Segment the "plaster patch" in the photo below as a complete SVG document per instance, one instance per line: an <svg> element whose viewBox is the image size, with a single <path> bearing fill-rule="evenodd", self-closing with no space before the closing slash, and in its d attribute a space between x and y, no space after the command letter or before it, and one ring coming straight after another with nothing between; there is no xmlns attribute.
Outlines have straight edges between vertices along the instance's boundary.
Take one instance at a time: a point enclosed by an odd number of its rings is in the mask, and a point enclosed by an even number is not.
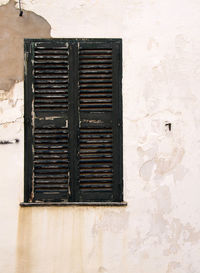
<svg viewBox="0 0 200 273"><path fill-rule="evenodd" d="M181 161L183 157L184 153L184 149L180 147L175 147L172 152L172 153L166 156L167 157L158 156L155 158L156 166L157 164L156 173L162 175L168 172L176 167Z"/></svg>
<svg viewBox="0 0 200 273"><path fill-rule="evenodd" d="M149 255L147 251L142 251L140 255L141 259L145 260L148 259L149 259Z"/></svg>
<svg viewBox="0 0 200 273"><path fill-rule="evenodd" d="M151 160L150 160L144 163L140 169L139 173L142 178L146 181L150 180L151 177L155 166L155 163L153 159Z"/></svg>
<svg viewBox="0 0 200 273"><path fill-rule="evenodd" d="M183 124L182 119L179 112L172 112L167 109L166 110L160 111L150 116L146 117L141 121L139 125L142 131L142 133L137 150L142 162L140 168L139 173L143 180L148 181L167 174L173 170L174 172L176 167L178 167L183 158L185 152L184 145L184 137L182 134L183 128Z"/></svg>
<svg viewBox="0 0 200 273"><path fill-rule="evenodd" d="M167 255L176 254L181 248L182 244L186 243L195 244L199 242L200 238L200 231L195 229L190 223L184 224L178 219L177 218L173 218L173 219L169 226L168 227L168 234L167 239L169 244L169 248L164 250L163 254L169 256Z"/></svg>
<svg viewBox="0 0 200 273"><path fill-rule="evenodd" d="M196 242L200 240L200 231L195 230L194 226L193 228L188 222L184 227L183 225L184 235L184 241L186 242L190 242L191 244L195 244Z"/></svg>
<svg viewBox="0 0 200 273"><path fill-rule="evenodd" d="M168 264L168 268L166 273L170 273L174 272L174 269L176 269L180 267L180 263L175 261L173 261Z"/></svg>
<svg viewBox="0 0 200 273"><path fill-rule="evenodd" d="M144 246L144 245L146 238L147 237L142 237L141 233L139 232L141 231L136 230L135 235L135 237L130 240L128 244L128 248L131 254L134 255L141 250L142 246Z"/></svg>
<svg viewBox="0 0 200 273"><path fill-rule="evenodd" d="M177 165L176 171L175 169L173 176L174 174L174 181L179 181L183 180L184 176L188 173L188 169L183 166L184 165L179 165L178 167Z"/></svg>
<svg viewBox="0 0 200 273"><path fill-rule="evenodd" d="M10 92L6 92L7 95L8 93L7 99L5 96L4 100L0 100L0 105L2 114L0 116L0 125L4 126L4 127L11 123L14 123L18 121L23 121L21 120L23 117L23 108L24 102L22 97L21 96L21 90L19 89L12 90L15 88L11 88ZM0 128L1 130L1 126Z"/></svg>
<svg viewBox="0 0 200 273"><path fill-rule="evenodd" d="M155 244L162 243L163 238L163 234L167 236L169 227L169 222L167 218L167 216L171 211L172 208L171 203L171 196L170 191L168 186L164 185L165 186L159 186L157 190L151 194L155 201L155 211L151 214L150 223L150 229L148 233L149 238L150 237L154 237L154 242Z"/></svg>
<svg viewBox="0 0 200 273"><path fill-rule="evenodd" d="M108 271L102 266L100 266L98 270L98 273L106 273Z"/></svg>
<svg viewBox="0 0 200 273"><path fill-rule="evenodd" d="M159 47L159 43L152 37L150 39L149 37L148 46L147 44L147 49L150 50L153 48L158 48Z"/></svg>
<svg viewBox="0 0 200 273"><path fill-rule="evenodd" d="M182 34L178 34L177 36L176 34L175 40L175 44L177 51L181 53L185 48L187 46L188 42Z"/></svg>
<svg viewBox="0 0 200 273"><path fill-rule="evenodd" d="M161 186L151 195L155 198L157 205L157 207L158 209L161 214L168 213L171 211L171 196L170 191L168 186L164 185L165 186Z"/></svg>
<svg viewBox="0 0 200 273"><path fill-rule="evenodd" d="M103 231L120 232L124 231L127 227L128 226L129 214L128 212L123 211L121 212L110 212L106 213L101 217L100 218L94 226L93 228L93 232L96 233L100 230Z"/></svg>
<svg viewBox="0 0 200 273"><path fill-rule="evenodd" d="M172 151L167 154L168 153L163 154L158 152L155 156L154 158L143 163L139 171L140 176L146 181L148 181L153 177L155 177L155 175L163 175L168 173L177 167L181 161L184 155L184 149L181 147L174 147ZM170 149L169 146L168 149Z"/></svg>
<svg viewBox="0 0 200 273"><path fill-rule="evenodd" d="M165 220L163 216L160 212L157 212L152 215L152 216L150 224L151 224L150 232L147 234L151 237L152 236L156 237L158 242L161 243L162 239L162 233L163 235L166 231L166 228L168 224L167 220Z"/></svg>
<svg viewBox="0 0 200 273"><path fill-rule="evenodd" d="M15 6L16 2L14 0L10 0L7 4L0 7L0 59L0 90L9 91L15 83L23 80L24 53L23 52L23 42L24 38L50 38L50 32L51 28L49 24L45 19L30 11L23 10L23 15L21 18L19 15L19 10Z"/></svg>

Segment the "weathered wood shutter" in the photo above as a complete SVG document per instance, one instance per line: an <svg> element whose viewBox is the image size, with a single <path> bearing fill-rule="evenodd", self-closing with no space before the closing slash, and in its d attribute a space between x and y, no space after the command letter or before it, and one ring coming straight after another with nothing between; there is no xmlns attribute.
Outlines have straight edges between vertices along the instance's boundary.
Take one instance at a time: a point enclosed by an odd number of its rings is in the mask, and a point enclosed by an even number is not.
<svg viewBox="0 0 200 273"><path fill-rule="evenodd" d="M25 122L27 126L25 127L26 141L25 166L26 178L26 201L63 201L68 200L69 196L69 140L68 121L69 109L68 96L69 74L69 48L67 42L46 41L42 42L26 42L25 49L27 58L27 67L25 67Z"/></svg>
<svg viewBox="0 0 200 273"><path fill-rule="evenodd" d="M121 77L121 39L68 39L34 40L26 39L25 44L25 202L39 202L48 201L55 202L70 201L74 202L87 201L122 201L122 154Z"/></svg>
<svg viewBox="0 0 200 273"><path fill-rule="evenodd" d="M79 117L79 188L81 201L122 201L122 143L122 125L121 112L122 108L121 101L121 41L84 41L79 43L79 108L80 112Z"/></svg>

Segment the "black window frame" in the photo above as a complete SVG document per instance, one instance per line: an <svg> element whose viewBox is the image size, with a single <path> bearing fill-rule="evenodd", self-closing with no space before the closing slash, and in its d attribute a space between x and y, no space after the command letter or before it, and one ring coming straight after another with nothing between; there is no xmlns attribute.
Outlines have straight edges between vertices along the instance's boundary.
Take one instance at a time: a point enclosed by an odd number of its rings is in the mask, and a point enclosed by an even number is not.
<svg viewBox="0 0 200 273"><path fill-rule="evenodd" d="M123 204L123 147L122 112L122 39L93 39L54 38L50 39L25 39L24 42L25 62L24 71L24 136L25 140L24 153L24 201L21 205L36 204L34 205L52 204L56 204L60 205L65 204L92 204L96 203L97 205L101 203L106 204ZM74 146L73 156L80 154L80 150L78 148L80 144L79 140L80 136L80 129L75 128L74 125L80 123L80 106L78 101L80 89L79 76L80 64L78 63L79 59L78 55L81 45L92 47L94 46L94 49L99 46L103 48L112 47L112 98L114 102L112 106L111 116L111 121L105 121L105 124L109 123L112 124L113 132L112 131L115 146L112 151L113 155L113 165L115 169L113 173L112 186L112 196L98 197L99 193L93 193L95 199L91 199L91 195L85 197L81 197L79 189L80 189L78 180L78 165L77 160L72 159L69 163L70 167L70 177L68 185L70 189L71 195L67 200L51 200L47 199L39 200L34 200L33 195L33 191L34 183L32 178L33 176L33 126L32 121L34 118L35 113L33 100L34 92L33 87L34 51L36 44L41 44L45 43L55 47L59 44L68 44L69 52L69 65L74 66L68 69L69 73L69 98L71 102L70 113L73 117L69 123L69 132L73 132L73 137L69 140L70 150ZM99 118L98 113L93 115L94 118ZM87 113L83 117L88 118ZM107 119L105 114L105 120Z"/></svg>

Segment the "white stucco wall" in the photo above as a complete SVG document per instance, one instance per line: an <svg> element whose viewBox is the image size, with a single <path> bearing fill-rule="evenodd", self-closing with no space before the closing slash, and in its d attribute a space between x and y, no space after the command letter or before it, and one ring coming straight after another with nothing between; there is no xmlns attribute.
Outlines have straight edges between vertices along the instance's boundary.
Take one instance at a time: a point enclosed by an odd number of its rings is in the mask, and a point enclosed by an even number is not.
<svg viewBox="0 0 200 273"><path fill-rule="evenodd" d="M23 82L17 83L10 92L0 91L0 140L20 139L19 143L7 145L0 145L0 263L0 272L11 273L158 273L200 273L200 217L200 76L200 0L84 0L27 0L22 2L22 7L43 16L50 24L52 37L123 38L123 90L124 132L124 198L128 203L128 207L46 207L20 208L19 204L23 198ZM169 122L173 125L170 132L165 124ZM8 1L0 0L0 4L4 4Z"/></svg>

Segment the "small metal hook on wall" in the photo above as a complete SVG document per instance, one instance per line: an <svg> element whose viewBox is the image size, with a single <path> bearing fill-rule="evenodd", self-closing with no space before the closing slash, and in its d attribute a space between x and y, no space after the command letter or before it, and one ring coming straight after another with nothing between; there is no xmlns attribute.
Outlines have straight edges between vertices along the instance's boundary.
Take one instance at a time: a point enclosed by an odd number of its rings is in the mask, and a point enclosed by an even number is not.
<svg viewBox="0 0 200 273"><path fill-rule="evenodd" d="M172 124L169 122L164 125L169 128L168 129L170 132L172 128Z"/></svg>

